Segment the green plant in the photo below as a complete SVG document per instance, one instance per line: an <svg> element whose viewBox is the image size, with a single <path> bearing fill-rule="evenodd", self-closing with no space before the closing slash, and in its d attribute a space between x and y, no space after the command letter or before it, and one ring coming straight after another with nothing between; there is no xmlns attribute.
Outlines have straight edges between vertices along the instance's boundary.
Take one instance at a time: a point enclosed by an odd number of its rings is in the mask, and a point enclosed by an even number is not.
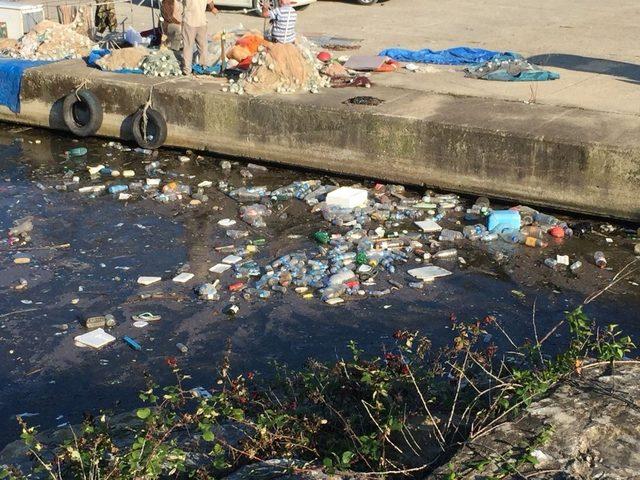
<svg viewBox="0 0 640 480"><path fill-rule="evenodd" d="M445 462L449 452L458 444L489 432L495 425L514 415L562 380L577 374L588 357L610 362L621 360L635 345L613 325L598 332L580 308L566 315L570 335L567 348L553 358L542 355L543 341L523 345L500 357L496 344L483 342L489 331L497 330L513 343L493 316L467 323L451 318L453 337L450 345L434 351L430 340L417 332L396 331L393 345L386 346L378 356L369 356L352 341L349 345L350 357L329 364L310 360L305 367L295 372L277 364L273 379L260 382L253 373L231 376L230 349L221 362L215 386L202 397L183 385L189 380L172 357L166 360L176 379L175 385L162 388L152 383L139 395L143 405L137 409L125 440L118 437L106 414L87 420L68 440L57 445L42 445L34 428L21 421L22 437L40 469L54 479L155 479L182 475L197 478L216 478L239 466L272 458L294 459L322 467L327 471L402 472L423 474L439 462ZM499 478L516 472L524 463L536 461L531 454L535 445L549 438L543 431L537 441L501 454ZM19 473L9 470L0 471L7 478L20 478ZM239 434L234 442L224 433L231 429ZM472 467L481 470L487 463L481 462ZM452 469L448 478L455 479L457 474Z"/></svg>

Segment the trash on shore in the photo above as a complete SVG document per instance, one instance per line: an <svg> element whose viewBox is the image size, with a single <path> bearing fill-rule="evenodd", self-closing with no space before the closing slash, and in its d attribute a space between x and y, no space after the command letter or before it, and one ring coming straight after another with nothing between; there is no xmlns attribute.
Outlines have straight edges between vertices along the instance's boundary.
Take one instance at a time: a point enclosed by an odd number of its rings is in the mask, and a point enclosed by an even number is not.
<svg viewBox="0 0 640 480"><path fill-rule="evenodd" d="M44 20L32 28L30 32L21 37L13 47L5 48L0 54L12 57L33 60L46 60L51 61L84 57L96 46L89 37L78 32L78 21L65 25L48 20Z"/></svg>

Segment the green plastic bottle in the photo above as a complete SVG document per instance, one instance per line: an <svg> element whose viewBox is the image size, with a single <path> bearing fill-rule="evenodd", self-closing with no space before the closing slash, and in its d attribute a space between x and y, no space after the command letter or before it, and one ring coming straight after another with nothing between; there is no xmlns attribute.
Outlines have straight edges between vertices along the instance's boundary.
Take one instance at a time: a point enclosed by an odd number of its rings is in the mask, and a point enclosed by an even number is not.
<svg viewBox="0 0 640 480"><path fill-rule="evenodd" d="M328 244L330 240L330 235L326 232L322 231L318 231L314 233L313 237L318 243L323 244Z"/></svg>

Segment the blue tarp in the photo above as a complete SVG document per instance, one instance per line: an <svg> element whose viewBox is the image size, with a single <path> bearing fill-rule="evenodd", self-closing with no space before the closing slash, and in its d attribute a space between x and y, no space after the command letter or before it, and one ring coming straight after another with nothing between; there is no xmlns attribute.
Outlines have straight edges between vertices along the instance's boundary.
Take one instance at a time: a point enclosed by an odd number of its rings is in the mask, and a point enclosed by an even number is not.
<svg viewBox="0 0 640 480"><path fill-rule="evenodd" d="M416 51L404 49L387 49L380 52L379 56L387 56L398 61L409 62L453 65L474 64L488 61L500 54L500 52L487 50L478 48L462 47L456 47L444 50L435 50L425 49Z"/></svg>
<svg viewBox="0 0 640 480"><path fill-rule="evenodd" d="M47 61L35 61L18 59L4 58L0 58L0 105L6 106L15 113L19 113L20 109L20 99L21 81L25 70L29 68L34 67L48 63Z"/></svg>

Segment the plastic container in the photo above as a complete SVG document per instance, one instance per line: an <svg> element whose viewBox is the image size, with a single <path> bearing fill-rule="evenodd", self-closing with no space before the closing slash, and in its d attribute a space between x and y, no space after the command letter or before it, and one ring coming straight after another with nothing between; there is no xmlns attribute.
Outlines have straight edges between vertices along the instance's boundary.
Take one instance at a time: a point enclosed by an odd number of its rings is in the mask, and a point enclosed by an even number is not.
<svg viewBox="0 0 640 480"><path fill-rule="evenodd" d="M607 264L607 261L605 256L603 252L599 251L598 251L594 253L594 260L596 265L601 269L606 268Z"/></svg>
<svg viewBox="0 0 640 480"><path fill-rule="evenodd" d="M352 209L366 205L368 201L368 190L360 189L349 187L341 187L327 194L326 201L327 206L332 207L337 207L345 209Z"/></svg>
<svg viewBox="0 0 640 480"><path fill-rule="evenodd" d="M519 211L509 210L496 210L489 215L488 224L488 231L499 233L508 230L519 230L521 227L521 217Z"/></svg>

